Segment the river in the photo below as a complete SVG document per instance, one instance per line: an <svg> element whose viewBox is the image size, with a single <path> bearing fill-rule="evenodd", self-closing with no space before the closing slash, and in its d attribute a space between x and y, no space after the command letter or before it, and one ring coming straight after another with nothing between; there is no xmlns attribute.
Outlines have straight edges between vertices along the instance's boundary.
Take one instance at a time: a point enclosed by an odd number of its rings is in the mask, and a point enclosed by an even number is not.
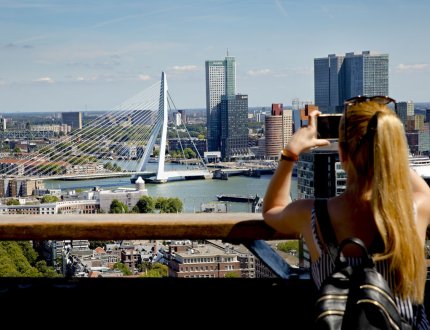
<svg viewBox="0 0 430 330"><path fill-rule="evenodd" d="M228 180L217 180L215 179L201 180L178 181L161 184L146 183L146 187L149 195L153 197L177 197L184 203L184 213L192 213L200 210L201 204L213 201L218 201L216 195L223 194L228 194L247 195L264 197L268 184L273 175L262 175L261 177L233 176L229 177ZM114 178L89 180L67 181L53 180L45 181L45 188L60 188L65 191L76 189L91 189L96 186L102 189L110 189L120 187L126 187L131 188L135 186L130 183L130 177L125 177L121 178ZM251 212L251 203L243 203L227 202L227 212ZM292 196L295 197L296 193L296 179L294 178L293 183ZM165 170L169 170L168 165Z"/></svg>

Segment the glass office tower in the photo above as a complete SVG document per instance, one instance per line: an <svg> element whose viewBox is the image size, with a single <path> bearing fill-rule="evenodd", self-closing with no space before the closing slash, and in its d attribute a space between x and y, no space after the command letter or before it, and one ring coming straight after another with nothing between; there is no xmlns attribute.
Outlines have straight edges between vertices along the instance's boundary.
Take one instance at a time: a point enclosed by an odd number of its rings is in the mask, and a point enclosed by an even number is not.
<svg viewBox="0 0 430 330"><path fill-rule="evenodd" d="M223 60L209 60L205 62L206 72L206 100L207 122L207 133L208 151L220 151L221 147L221 112L220 114L221 100L221 96L233 97L236 93L236 66L235 57L228 56Z"/></svg>
<svg viewBox="0 0 430 330"><path fill-rule="evenodd" d="M325 58L318 58L314 59L314 81L315 105L319 107L320 111L324 113L333 113L342 111L344 100L359 95L365 95L369 96L380 95L389 95L388 54L378 54L368 51L364 51L360 54L347 53L343 56L339 56L332 54Z"/></svg>

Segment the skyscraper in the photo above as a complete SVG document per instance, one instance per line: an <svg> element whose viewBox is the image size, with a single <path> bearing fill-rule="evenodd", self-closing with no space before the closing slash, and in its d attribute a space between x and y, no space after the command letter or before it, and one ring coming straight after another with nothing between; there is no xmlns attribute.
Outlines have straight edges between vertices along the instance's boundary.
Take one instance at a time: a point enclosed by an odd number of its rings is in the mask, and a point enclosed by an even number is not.
<svg viewBox="0 0 430 330"><path fill-rule="evenodd" d="M338 56L332 53L325 58L318 58L314 59L314 79L315 105L319 107L320 111L324 113L329 113L340 112L343 105L344 100L359 95L365 95L369 96L389 94L388 54L378 54L368 51L364 51L360 54L348 53L343 56Z"/></svg>
<svg viewBox="0 0 430 330"><path fill-rule="evenodd" d="M242 95L228 96L224 95L221 99L220 114L220 143L221 157L226 160L231 160L235 158L250 157L251 155L250 149L248 143L248 95Z"/></svg>
<svg viewBox="0 0 430 330"><path fill-rule="evenodd" d="M187 124L187 121L186 110L182 109L183 110L178 110L178 112L180 115L181 122L184 124Z"/></svg>
<svg viewBox="0 0 430 330"><path fill-rule="evenodd" d="M62 112L62 123L71 126L72 130L75 129L82 129L82 113L80 112Z"/></svg>
<svg viewBox="0 0 430 330"><path fill-rule="evenodd" d="M273 103L272 108L271 115L267 115L265 119L265 154L266 158L271 159L278 159L280 152L288 142L291 137L293 133L293 110L283 110L283 104L277 103Z"/></svg>
<svg viewBox="0 0 430 330"><path fill-rule="evenodd" d="M413 101L403 101L397 103L397 112L400 119L404 125L407 130L408 128L408 119L413 119L413 118L415 114L415 110ZM411 128L414 129L416 128Z"/></svg>
<svg viewBox="0 0 430 330"><path fill-rule="evenodd" d="M1 115L0 118L0 130L2 131L6 131L6 126L7 128L6 122L7 124L6 118L3 118Z"/></svg>
<svg viewBox="0 0 430 330"><path fill-rule="evenodd" d="M221 129L220 125L221 120L220 116L221 98L224 95L228 97L233 97L236 93L236 65L234 57L227 56L224 60L209 60L205 62L206 72L206 100L207 122L207 131L208 151L220 151L221 147Z"/></svg>

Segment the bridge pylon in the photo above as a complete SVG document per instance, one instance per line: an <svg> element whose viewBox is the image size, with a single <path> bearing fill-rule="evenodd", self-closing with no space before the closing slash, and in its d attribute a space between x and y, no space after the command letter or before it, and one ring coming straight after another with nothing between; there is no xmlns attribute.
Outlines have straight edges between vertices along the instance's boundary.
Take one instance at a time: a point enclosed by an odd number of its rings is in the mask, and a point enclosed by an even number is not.
<svg viewBox="0 0 430 330"><path fill-rule="evenodd" d="M162 72L161 78L160 91L159 107L159 111L162 115L163 121L161 129L162 130L161 134L161 138L159 156L158 168L156 177L156 181L163 182L167 181L168 177L165 172L164 165L165 167L165 155L167 135L168 115L168 106L167 97L168 87L165 72Z"/></svg>
<svg viewBox="0 0 430 330"><path fill-rule="evenodd" d="M168 181L195 179L199 178L204 179L211 179L213 175L209 171L208 169L191 171L192 170L176 171L165 171L165 153L167 141L168 115L168 86L165 72L162 72L161 78L160 89L159 104L157 118L154 128L143 155L138 165L136 172L145 172L148 161L154 147L157 138L161 129L161 134L160 147L158 161L158 168L155 177L147 178L154 183L164 183ZM138 173L131 178L132 182L138 178Z"/></svg>

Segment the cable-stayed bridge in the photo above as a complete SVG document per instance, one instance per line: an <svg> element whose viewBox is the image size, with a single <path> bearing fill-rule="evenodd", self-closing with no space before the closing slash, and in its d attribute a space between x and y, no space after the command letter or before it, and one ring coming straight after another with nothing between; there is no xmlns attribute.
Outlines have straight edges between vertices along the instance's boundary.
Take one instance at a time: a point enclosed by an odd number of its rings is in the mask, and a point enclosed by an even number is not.
<svg viewBox="0 0 430 330"><path fill-rule="evenodd" d="M143 91L125 101L116 108L103 114L87 124L81 130L74 130L69 134L27 155L0 159L0 173L3 179L71 179L124 176L129 174L133 182L139 175L155 183L162 183L175 180L212 178L212 174L206 166L194 143L191 141L197 155L197 160L192 169L177 171L169 171L165 170L167 133L169 122L169 111L176 109L169 92L165 73L162 71L161 80ZM147 166L157 141L159 141L159 149L158 164L156 172L147 171ZM173 127L179 135L177 126L173 122ZM188 131L184 124L182 129Z"/></svg>

